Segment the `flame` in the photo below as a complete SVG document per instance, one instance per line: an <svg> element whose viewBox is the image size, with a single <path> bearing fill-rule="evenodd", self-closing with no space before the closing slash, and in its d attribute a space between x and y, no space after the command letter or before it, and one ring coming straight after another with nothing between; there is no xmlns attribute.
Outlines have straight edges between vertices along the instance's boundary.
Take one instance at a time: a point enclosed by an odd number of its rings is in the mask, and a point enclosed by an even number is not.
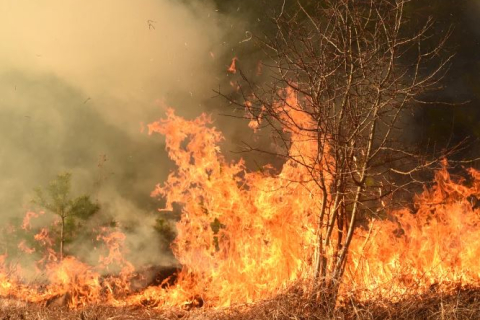
<svg viewBox="0 0 480 320"><path fill-rule="evenodd" d="M90 266L72 256L59 260L48 228L42 228L34 237L41 250L34 250L25 241L18 244L25 253L44 255L36 262L36 272L47 280L29 283L24 280L23 269L17 264L8 263L8 255L0 255L0 295L32 302L42 302L67 294L70 308L100 303L116 305L139 305L163 308L174 306L195 306L216 307L252 302L270 297L295 282L306 283L312 278L318 227L317 215L321 206L321 195L312 178L310 170L296 163L300 156L312 168L332 172L333 161L326 156L319 161L314 132L298 128L313 128L315 123L301 108L298 99L291 90L278 92L283 99L274 106L286 125L283 129L291 138L290 157L278 172L268 166L256 171L248 171L243 161L227 161L220 151L220 144L225 138L212 125L212 119L204 113L191 122L175 115L173 109L167 109L166 118L148 125L149 134L158 133L165 136L167 153L177 167L163 184L156 186L151 196L165 198L166 210L173 210L174 204L181 205L181 218L177 225L178 235L171 248L183 268L174 284L167 283L138 292L131 292L130 281L135 271L132 263L125 259L126 236L118 230L100 229L96 240L103 242L107 250L100 258L96 266ZM475 203L480 197L480 171L468 168L469 178L451 177L445 166L436 173L434 183L415 198L414 209L406 208L390 212L387 217L372 220L368 227L357 229L351 248L340 298L353 294L360 299L389 298L393 300L402 295L426 292L433 286L446 290L457 286L480 285L480 269L476 261L480 253L480 210ZM250 128L260 130L262 114L254 116L248 101L245 105ZM38 215L28 211L22 226L26 231L31 230L30 219Z"/></svg>
<svg viewBox="0 0 480 320"><path fill-rule="evenodd" d="M37 212L39 213L32 211L28 211L25 215L23 220L21 228L24 230L30 230L31 226L30 227L30 222L32 218L38 218L39 216L44 214L44 212L43 211Z"/></svg>
<svg viewBox="0 0 480 320"><path fill-rule="evenodd" d="M35 248L31 248L27 245L25 240L23 240L18 244L18 248L22 251L28 254L31 254L35 252Z"/></svg>
<svg viewBox="0 0 480 320"><path fill-rule="evenodd" d="M415 211L404 209L392 212L391 219L371 223L369 230L370 238L366 243L367 232L359 230L353 248L346 282L352 284L352 289L362 288L365 299L379 294L393 297L403 293L419 293L427 291L433 286L439 286L444 290L466 285L480 286L480 269L477 262L480 251L480 209L475 206L473 202L480 197L480 172L474 169L467 169L470 176L468 182L463 178L452 179L446 168L446 161L444 168L436 172L434 185L430 188L425 188L422 194L418 195L415 200Z"/></svg>
<svg viewBox="0 0 480 320"><path fill-rule="evenodd" d="M219 132L208 126L212 121L205 113L193 121L187 121L175 115L173 109L168 109L167 118L149 125L149 134L156 132L165 135L167 148L170 158L178 165L178 170L170 175L163 186L158 185L152 195L165 197L168 209L172 209L174 201L183 205L182 218L177 225L178 235L173 246L174 253L184 267L175 291L188 289L190 298L197 296L208 306L227 306L233 303L249 302L268 297L297 280L306 279L310 275L316 237L316 213L319 207L316 189L307 169L296 164L295 157L301 156L313 158L317 148L298 131L291 129L293 145L293 159L286 162L281 172L276 175L267 166L262 172L248 172L243 161L228 163L221 154L218 144L224 138ZM301 124L310 125L312 120L295 110L296 97L286 91L286 103L278 106ZM177 294L184 300L185 294Z"/></svg>
<svg viewBox="0 0 480 320"><path fill-rule="evenodd" d="M228 69L226 70L229 72L235 74L237 72L236 67L236 61L239 59L236 57L235 56L232 60L232 61Z"/></svg>
<svg viewBox="0 0 480 320"><path fill-rule="evenodd" d="M47 303L57 298L65 300L65 304L73 308L99 303L122 304L117 299L129 291L129 280L134 270L133 266L124 258L124 245L125 235L119 232L102 228L98 239L104 242L108 252L105 256L101 256L98 265L94 267L86 264L72 256L68 256L61 260L58 259L58 255L54 248L54 242L47 228L43 228L34 236L34 240L42 247L43 256L35 262L35 279L41 279L29 283L25 281L24 269L16 262L11 263L7 261L8 255L0 255L0 296L12 298L35 303ZM34 248L30 248L24 239L18 245L20 250L29 255L38 252ZM119 266L121 269L118 275L100 275L112 266ZM28 225L24 222L40 215L33 212L27 212L22 228Z"/></svg>
<svg viewBox="0 0 480 320"><path fill-rule="evenodd" d="M167 150L179 169L172 173L164 185L158 185L152 196L165 197L169 210L175 201L183 206L182 217L177 226L178 235L173 247L175 254L184 267L176 287L168 289L171 295L159 294L165 305L177 305L189 298L200 297L207 306L227 306L233 303L251 302L268 297L295 281L311 278L317 227L315 218L319 208L319 193L307 171L295 163L296 156L309 160L320 169L334 164L327 158L317 163L313 160L317 152L315 142L298 129L312 127L312 119L301 110L294 94L286 89L284 101L276 106L286 122L291 119L297 124L283 128L291 134L292 143L290 157L278 174L266 168L261 172L248 172L243 162L227 162L220 152L218 144L224 137L210 126L212 121L208 116L202 115L193 121L187 121L175 115L173 110L168 110L166 119L154 123L149 126L149 133L157 132L166 136ZM480 252L479 217L480 209L473 208L471 199L480 198L480 172L469 168L472 182L452 179L445 167L436 173L434 185L415 198L415 212L405 209L389 212L389 218L372 220L366 229L358 228L353 242L342 289L342 295L354 292L363 299L372 299L379 296L392 298L427 291L434 285L455 286L468 284L479 285L480 270L475 262ZM154 299L156 290L151 289L148 299ZM249 124L257 130L256 118ZM247 102L246 109L252 106Z"/></svg>

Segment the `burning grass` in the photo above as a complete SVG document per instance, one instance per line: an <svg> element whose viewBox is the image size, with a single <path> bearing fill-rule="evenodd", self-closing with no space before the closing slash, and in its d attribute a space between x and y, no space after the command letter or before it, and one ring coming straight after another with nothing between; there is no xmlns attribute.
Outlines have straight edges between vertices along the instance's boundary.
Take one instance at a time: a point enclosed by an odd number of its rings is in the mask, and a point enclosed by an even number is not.
<svg viewBox="0 0 480 320"><path fill-rule="evenodd" d="M435 183L415 198L415 211L404 209L390 212L388 218L372 221L367 229L358 228L352 243L336 308L318 298L318 292L310 289L317 242L319 196L307 171L288 160L278 174L267 168L261 172L249 172L242 161L229 163L221 155L218 143L222 138L221 134L210 126L210 119L204 115L191 122L175 116L171 109L165 119L150 125L148 130L166 135L167 151L179 168L171 174L165 184L157 187L152 195L164 197L168 207L180 202L183 209L173 250L182 267L175 275L175 281L168 275L160 279L140 274L123 255L125 236L118 230L102 229L97 239L103 242L108 250L100 258L97 266L90 266L71 256L59 260L46 228L34 238L44 244L45 255L36 265L37 271L44 276L44 280L28 283L22 275L22 268L10 268L3 255L0 273L1 316L5 319L79 318L84 319L318 319L333 318L346 319L422 319L431 318L454 319L480 317L480 273L477 261L480 254L480 210L475 203L480 197L480 172L468 168L468 178L451 177L445 166L436 173ZM316 152L314 147L299 139L294 146L306 154ZM105 275L111 265L116 267L116 275ZM36 214L29 212L27 218L35 218Z"/></svg>
<svg viewBox="0 0 480 320"><path fill-rule="evenodd" d="M71 309L64 306L56 306L44 307L38 304L26 303L15 300L4 299L0 300L0 319L16 320L75 319L88 320L111 319L155 319L170 320L177 319L246 320L303 319L307 320L314 319L419 319L438 319L451 320L480 318L480 288L471 287L457 288L448 293L435 289L420 295L400 296L395 303L388 299L380 299L363 302L357 301L353 296L333 310L318 302L314 296L306 295L297 286L293 286L286 291L269 299L258 301L252 304L234 305L226 308L212 309L195 309L187 310L180 308L172 308L160 310L147 307L115 307L103 305L92 305L79 309Z"/></svg>
<svg viewBox="0 0 480 320"><path fill-rule="evenodd" d="M381 299L364 302L360 302L352 297L333 310L320 303L312 296L304 295L294 288L271 299L263 301L247 307L234 307L226 312L215 312L210 319L232 320L241 319L249 320L260 319L367 319L474 319L480 318L480 288L458 288L448 294L442 291L433 290L425 294L397 297L399 301L393 302L389 299Z"/></svg>

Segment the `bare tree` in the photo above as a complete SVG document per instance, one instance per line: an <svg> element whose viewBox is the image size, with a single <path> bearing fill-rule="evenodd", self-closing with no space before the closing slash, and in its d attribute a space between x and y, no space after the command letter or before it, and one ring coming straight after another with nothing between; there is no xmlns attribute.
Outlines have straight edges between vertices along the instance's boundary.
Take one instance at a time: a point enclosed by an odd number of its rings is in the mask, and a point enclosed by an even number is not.
<svg viewBox="0 0 480 320"><path fill-rule="evenodd" d="M327 289L329 297L335 300L347 260L349 247L361 217L370 214L375 214L397 193L420 181L421 171L436 164L439 157L426 157L416 150L409 148L402 136L402 120L411 106L422 103L421 98L428 91L438 89L452 56L442 54L449 32L432 38L434 21L428 17L419 29L414 31L405 12L410 0L326 0L317 2L313 7L306 8L298 1L289 13L284 8L274 20L277 30L275 36L259 40L271 60L266 66L272 79L261 86L240 72L243 78L240 82L242 99L228 97L231 101L247 110L247 117L256 121L261 126L271 128L283 148L275 153L306 167L319 190L318 239L313 275L319 288ZM314 142L317 149L313 157L293 148L292 133ZM264 149L249 146L249 150L268 152Z"/></svg>

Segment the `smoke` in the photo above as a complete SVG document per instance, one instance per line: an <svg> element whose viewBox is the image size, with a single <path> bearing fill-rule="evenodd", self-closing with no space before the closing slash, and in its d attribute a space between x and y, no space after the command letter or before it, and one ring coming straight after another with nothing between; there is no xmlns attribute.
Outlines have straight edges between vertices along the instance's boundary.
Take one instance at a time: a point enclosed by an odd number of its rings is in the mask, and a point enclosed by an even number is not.
<svg viewBox="0 0 480 320"><path fill-rule="evenodd" d="M241 17L228 17L220 14L213 3L183 4L174 1L146 0L138 1L116 0L95 1L51 0L36 2L28 0L1 0L0 5L0 139L0 218L2 224L13 218L20 219L29 207L33 187L46 185L57 173L65 171L73 172L73 194L89 193L102 204L102 213L129 227L130 249L138 256L148 257L150 263L163 258L157 237L152 228L160 202L149 197L155 185L164 180L172 165L166 156L163 143L158 136L150 137L141 132L142 126L163 116L164 105L174 106L180 115L190 117L219 108L225 101L212 100L213 90L228 83L226 68L234 54L230 40L236 43L246 35ZM219 126L232 127L222 119ZM235 129L230 129L229 134L235 135Z"/></svg>

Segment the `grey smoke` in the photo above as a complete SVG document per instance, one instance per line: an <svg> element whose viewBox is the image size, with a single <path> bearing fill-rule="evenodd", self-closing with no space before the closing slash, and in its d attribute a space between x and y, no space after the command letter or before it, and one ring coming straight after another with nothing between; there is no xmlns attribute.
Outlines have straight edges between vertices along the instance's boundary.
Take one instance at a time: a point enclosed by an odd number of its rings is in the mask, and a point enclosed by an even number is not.
<svg viewBox="0 0 480 320"><path fill-rule="evenodd" d="M103 213L130 227L127 240L137 263L160 263L164 257L152 228L160 202L149 196L155 185L163 181L172 166L165 153L162 138L141 133L141 126L164 116L164 105L174 106L180 115L192 118L204 111L213 111L225 102L211 99L214 89L221 85L229 86L225 70L233 54L226 40L233 33L233 42L238 43L246 34L240 17L225 19L210 2L186 5L174 1L146 0L138 1L116 0L95 1L51 0L40 2L25 0L1 0L0 5L0 184L0 221L3 225L13 217L21 217L29 207L33 188L48 183L58 172L69 171L73 173L74 193L90 193L100 201ZM224 125L228 136L238 134L231 125ZM226 120L221 120L216 124L221 127Z"/></svg>

